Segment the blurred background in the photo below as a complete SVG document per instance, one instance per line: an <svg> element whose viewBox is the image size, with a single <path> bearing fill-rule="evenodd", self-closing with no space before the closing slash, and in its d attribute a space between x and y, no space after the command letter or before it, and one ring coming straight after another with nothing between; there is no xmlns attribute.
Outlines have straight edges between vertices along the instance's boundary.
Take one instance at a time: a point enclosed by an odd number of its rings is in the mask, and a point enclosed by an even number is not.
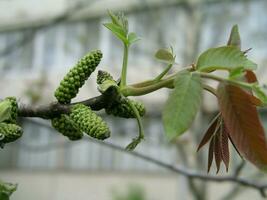
<svg viewBox="0 0 267 200"><path fill-rule="evenodd" d="M55 101L53 93L65 73L87 52L94 49L101 49L104 56L98 69L110 71L115 78L119 78L122 61L122 45L102 24L108 21L107 10L122 11L128 16L130 30L135 32L143 39L130 48L128 82L133 83L154 77L162 71L164 65L153 58L157 49L172 46L176 55L176 60L180 65L173 68L175 70L194 63L200 53L208 48L226 44L232 25L238 24L242 41L242 50L252 48L248 55L259 67L257 73L261 82L266 84L267 40L267 0L114 0L0 0L0 98L15 96L24 104L40 105ZM234 184L209 182L192 180L171 172L154 164L87 139L72 143L52 129L49 121L34 119L21 119L25 134L20 140L0 150L0 179L19 184L18 190L12 195L11 200L70 200L74 199L107 200L169 200L218 199L222 200L239 199L262 199L257 191ZM191 129L176 141L171 143L166 140L161 121L161 111L170 90L164 89L136 99L143 100L147 108L147 113L143 120L147 139L137 147L136 151L167 163L205 173L207 166L207 146L201 152L196 153L197 146L211 119L217 111L217 100L208 93L204 93L203 105ZM112 137L106 141L120 146L125 147L138 132L136 120L127 120L108 116L103 112L99 112L111 127ZM237 167L244 166L241 176L253 181L267 183L267 176L261 173L253 166L248 163L244 165L238 155L233 151L228 175L235 174ZM96 87L96 72L85 84L75 101L83 100L98 95ZM267 113L261 109L262 122L267 126ZM218 176L227 175L223 167ZM216 170L212 169L210 173L215 175Z"/></svg>

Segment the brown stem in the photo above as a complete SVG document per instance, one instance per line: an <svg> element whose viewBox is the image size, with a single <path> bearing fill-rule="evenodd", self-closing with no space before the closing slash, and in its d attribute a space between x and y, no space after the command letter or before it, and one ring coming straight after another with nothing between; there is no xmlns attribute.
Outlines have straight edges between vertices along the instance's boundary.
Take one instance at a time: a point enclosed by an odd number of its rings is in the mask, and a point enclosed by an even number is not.
<svg viewBox="0 0 267 200"><path fill-rule="evenodd" d="M50 119L61 114L65 114L69 113L72 106L78 103L80 103L88 106L93 110L100 110L110 105L113 101L114 100L117 93L114 89L111 88L108 90L103 94L99 96L88 99L84 101L72 103L70 104L61 104L57 102L53 102L53 103L47 105L37 106L35 107L31 105L19 105L19 109L18 114L19 117L37 117L45 119Z"/></svg>

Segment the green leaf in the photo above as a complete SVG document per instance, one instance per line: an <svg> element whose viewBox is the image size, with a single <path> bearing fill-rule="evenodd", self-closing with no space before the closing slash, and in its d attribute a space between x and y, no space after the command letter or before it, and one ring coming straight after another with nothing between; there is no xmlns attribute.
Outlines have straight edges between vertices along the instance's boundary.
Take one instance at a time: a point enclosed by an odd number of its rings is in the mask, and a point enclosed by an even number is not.
<svg viewBox="0 0 267 200"><path fill-rule="evenodd" d="M231 70L230 71L229 78L232 79L236 79L241 77L244 76L245 72L244 73L244 68L242 67L237 67L239 68L235 68Z"/></svg>
<svg viewBox="0 0 267 200"><path fill-rule="evenodd" d="M231 30L230 36L228 41L227 44L229 46L233 46L239 49L240 51L241 45L241 41L238 28L238 25L234 25Z"/></svg>
<svg viewBox="0 0 267 200"><path fill-rule="evenodd" d="M267 97L265 93L263 88L261 88L258 84L254 84L252 87L252 89L256 96L261 100L264 105L267 105Z"/></svg>
<svg viewBox="0 0 267 200"><path fill-rule="evenodd" d="M163 122L166 134L169 139L172 139L179 136L187 130L190 126L193 121L198 110L200 106L202 94L202 86L200 77L196 74L193 74L187 71L183 71L178 73L176 79L174 83L174 89L170 95L167 101L163 111Z"/></svg>
<svg viewBox="0 0 267 200"><path fill-rule="evenodd" d="M17 184L7 183L0 181L0 199L3 200L9 200L9 198L12 194L14 192L17 190Z"/></svg>
<svg viewBox="0 0 267 200"><path fill-rule="evenodd" d="M174 61L174 57L172 53L173 52L171 52L167 49L160 49L155 53L155 57L160 60L167 61L168 63L172 63Z"/></svg>
<svg viewBox="0 0 267 200"><path fill-rule="evenodd" d="M211 48L206 51L199 56L196 67L199 71L209 72L213 70L221 69L226 70L231 70L237 68L243 67L245 69L251 70L255 70L257 66L256 64L248 59L247 58L242 51L238 50L236 47L230 46L222 46L224 47L212 48Z"/></svg>
<svg viewBox="0 0 267 200"><path fill-rule="evenodd" d="M112 11L108 10L108 15L109 15L111 19L113 24L120 26L120 22L119 22L118 18Z"/></svg>
<svg viewBox="0 0 267 200"><path fill-rule="evenodd" d="M132 32L130 34L129 32L128 39L128 43L131 44L132 44L140 40L140 38L135 34L137 33Z"/></svg>
<svg viewBox="0 0 267 200"><path fill-rule="evenodd" d="M118 26L122 28L122 29L125 33L127 36L128 32L128 21L126 17L124 16L123 12L121 12L114 14L113 12L109 11L108 12L108 13L111 19L113 24Z"/></svg>
<svg viewBox="0 0 267 200"><path fill-rule="evenodd" d="M122 28L122 27L119 26L115 24L111 23L104 23L106 24L102 24L107 28L119 39L125 43L129 42L127 40L127 35Z"/></svg>
<svg viewBox="0 0 267 200"><path fill-rule="evenodd" d="M0 122L2 122L10 118L11 116L11 105L9 101L4 101L0 102Z"/></svg>

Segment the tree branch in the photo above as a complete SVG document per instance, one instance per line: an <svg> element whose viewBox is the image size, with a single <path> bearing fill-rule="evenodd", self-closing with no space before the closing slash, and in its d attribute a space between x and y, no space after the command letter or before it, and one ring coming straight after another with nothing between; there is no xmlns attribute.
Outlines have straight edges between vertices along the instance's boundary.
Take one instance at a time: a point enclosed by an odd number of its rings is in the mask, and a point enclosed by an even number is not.
<svg viewBox="0 0 267 200"><path fill-rule="evenodd" d="M203 181L207 181L221 183L228 182L238 184L242 186L254 189L259 191L262 197L266 197L267 184L262 184L256 183L246 179L237 177L235 174L231 176L220 177L218 176L213 176L202 173L192 171L176 165L170 164L138 152L134 151L129 151L125 150L125 148L115 144L94 139L88 136L89 137L84 137L89 141L109 148L115 150L134 156L143 160L154 164L163 168L191 179L197 179ZM24 149L27 150L33 150L38 153L38 149L42 151L52 150L53 148L57 148L64 147L64 145L58 145L58 143L56 143L56 144L43 147L44 146L33 147L35 146L24 145ZM40 125L45 126L52 129L49 125L42 123L37 122L39 121L33 120L29 120L32 122L37 123ZM69 142L69 144L76 144L73 142Z"/></svg>
<svg viewBox="0 0 267 200"><path fill-rule="evenodd" d="M78 103L80 103L88 106L93 110L100 110L103 108L107 107L112 104L117 95L116 90L112 87L111 87L103 94L102 95L91 98L84 101L72 103L70 104L61 104L57 102L54 102L47 105L37 106L36 107L29 105L25 105L21 104L19 105L18 116L21 117L37 117L45 119L50 119L61 114L65 114L69 113L72 106Z"/></svg>
<svg viewBox="0 0 267 200"><path fill-rule="evenodd" d="M243 178L239 178L234 176L227 176L223 177L206 175L206 174L196 172L177 166L163 162L159 160L143 154L141 153L136 152L132 151L126 151L124 148L114 144L101 141L90 138L89 139L89 140L95 143L97 143L122 152L126 153L144 160L148 162L153 163L168 170L193 179L198 179L204 181L210 181L219 183L228 182L234 183L247 187L258 190L262 196L262 197L266 197L267 184L260 184L247 180Z"/></svg>

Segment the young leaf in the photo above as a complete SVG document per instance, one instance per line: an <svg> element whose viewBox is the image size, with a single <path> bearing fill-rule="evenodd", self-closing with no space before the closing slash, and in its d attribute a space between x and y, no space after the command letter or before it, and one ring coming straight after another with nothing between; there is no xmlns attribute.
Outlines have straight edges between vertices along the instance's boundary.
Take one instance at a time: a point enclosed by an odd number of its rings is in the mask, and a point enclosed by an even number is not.
<svg viewBox="0 0 267 200"><path fill-rule="evenodd" d="M108 15L109 15L111 19L113 24L120 26L120 23L118 18L112 11L108 10Z"/></svg>
<svg viewBox="0 0 267 200"><path fill-rule="evenodd" d="M108 13L111 19L113 24L118 26L121 27L121 28L124 32L126 36L128 33L128 21L127 19L122 12L116 13L115 15L112 11L108 11Z"/></svg>
<svg viewBox="0 0 267 200"><path fill-rule="evenodd" d="M208 168L207 172L209 173L213 160L214 150L214 143L215 145L214 137L213 137L210 142L209 146L208 159Z"/></svg>
<svg viewBox="0 0 267 200"><path fill-rule="evenodd" d="M215 172L218 173L220 169L220 166L222 159L221 145L220 140L220 130L218 130L218 131L214 136L214 154L217 171Z"/></svg>
<svg viewBox="0 0 267 200"><path fill-rule="evenodd" d="M140 38L135 34L137 33L132 32L130 34L129 32L128 38L128 42L130 45L140 40Z"/></svg>
<svg viewBox="0 0 267 200"><path fill-rule="evenodd" d="M166 134L169 139L172 139L180 135L188 129L193 121L201 103L202 91L201 79L197 74L193 74L187 71L183 71L178 73L176 79L174 83L174 88L168 99L164 108L163 115L163 122Z"/></svg>
<svg viewBox="0 0 267 200"><path fill-rule="evenodd" d="M121 27L115 24L111 23L104 23L106 24L102 24L107 28L117 37L122 41L124 42L122 43L127 43L127 35Z"/></svg>
<svg viewBox="0 0 267 200"><path fill-rule="evenodd" d="M226 171L228 171L229 165L230 154L229 152L228 131L226 129L224 122L222 124L221 130L220 141L222 157L222 160L226 168Z"/></svg>
<svg viewBox="0 0 267 200"><path fill-rule="evenodd" d="M197 149L198 152L211 138L217 130L216 130L218 127L218 121L220 114L218 114L212 121L209 126L209 127L205 133Z"/></svg>
<svg viewBox="0 0 267 200"><path fill-rule="evenodd" d="M250 94L247 92L236 86L224 83L220 83L218 89L218 98L220 110L222 114L226 127L229 131L229 135L231 139L235 146L241 154L248 160L261 169L267 168L267 146L264 134L264 130L259 118L255 105L251 101Z"/></svg>
<svg viewBox="0 0 267 200"><path fill-rule="evenodd" d="M236 47L230 46L222 46L224 47L213 48L209 49L200 55L198 59L196 67L199 71L203 71L207 72L218 69L231 70L242 67L245 69L254 70L256 69L257 65L253 62L246 58L242 51L238 50Z"/></svg>
<svg viewBox="0 0 267 200"><path fill-rule="evenodd" d="M238 25L234 25L231 30L230 36L228 41L227 44L229 46L233 46L239 49L240 51L241 47L241 41L238 28Z"/></svg>
<svg viewBox="0 0 267 200"><path fill-rule="evenodd" d="M246 70L245 75L245 77L248 83L254 83L258 82L257 78L254 72L250 70Z"/></svg>
<svg viewBox="0 0 267 200"><path fill-rule="evenodd" d="M174 61L174 57L172 53L167 49L160 49L155 53L155 57L160 60L167 61L168 63L172 63Z"/></svg>

